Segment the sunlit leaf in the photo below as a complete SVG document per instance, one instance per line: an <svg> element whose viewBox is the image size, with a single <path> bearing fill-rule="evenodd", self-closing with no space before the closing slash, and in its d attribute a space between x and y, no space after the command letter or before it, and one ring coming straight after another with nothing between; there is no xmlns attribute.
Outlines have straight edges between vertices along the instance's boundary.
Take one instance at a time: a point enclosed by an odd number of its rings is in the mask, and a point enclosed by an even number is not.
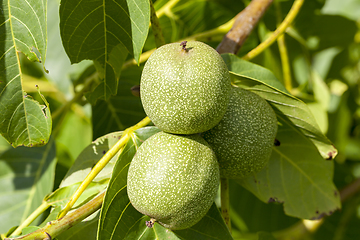
<svg viewBox="0 0 360 240"><path fill-rule="evenodd" d="M234 55L228 54L221 55L227 64L235 85L245 88L256 93L268 101L274 109L278 117L281 116L288 118L298 128L315 144L322 156L326 159L332 159L337 155L337 150L321 131L311 112L305 103L284 91L284 88L269 71L255 64L250 63L243 60Z"/></svg>
<svg viewBox="0 0 360 240"><path fill-rule="evenodd" d="M51 192L53 187L55 167L56 163L55 156L55 146L52 140L47 145L37 148L30 148L20 147L16 149L9 149L0 156L0 219L0 232L5 232L11 227L19 224L23 221L41 204L44 197Z"/></svg>
<svg viewBox="0 0 360 240"><path fill-rule="evenodd" d="M40 146L45 144L49 139L52 121L51 122L50 111L45 105L41 105L23 91L22 80L23 76L20 61L21 53L23 53L32 61L45 62L47 37L46 26L46 11L47 1L43 0L38 0L18 1L13 0L0 2L0 42L1 46L0 63L0 132L14 147L21 146Z"/></svg>
<svg viewBox="0 0 360 240"><path fill-rule="evenodd" d="M64 187L58 189L45 198L45 201L55 208L58 207L64 207L78 188L80 186L81 182L77 183L75 183L71 185ZM81 195L74 205L73 210L77 208L88 201L93 197L98 194L106 188L108 183L108 179L107 179L97 182L93 182L89 184L89 185Z"/></svg>
<svg viewBox="0 0 360 240"><path fill-rule="evenodd" d="M60 187L64 187L72 185L83 181L90 172L94 166L104 155L120 138L122 133L120 132L115 132L104 136L97 139L87 147L83 150L67 173L60 185ZM109 179L118 155L117 153L110 161L102 170L96 177L93 181L97 182L101 181L105 179Z"/></svg>

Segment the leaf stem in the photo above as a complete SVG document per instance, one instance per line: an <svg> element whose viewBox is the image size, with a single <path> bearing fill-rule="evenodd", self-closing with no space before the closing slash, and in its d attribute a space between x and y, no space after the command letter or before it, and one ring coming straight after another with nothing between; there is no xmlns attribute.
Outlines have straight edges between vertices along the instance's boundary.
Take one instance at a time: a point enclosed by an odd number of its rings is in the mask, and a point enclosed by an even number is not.
<svg viewBox="0 0 360 240"><path fill-rule="evenodd" d="M30 216L27 217L15 230L12 234L13 235L20 235L22 231L22 229L28 226L41 214L47 209L51 206L50 204L45 201L43 201L41 205L34 211L32 212Z"/></svg>
<svg viewBox="0 0 360 240"><path fill-rule="evenodd" d="M291 93L292 91L292 82L291 73L288 55L285 39L284 35L282 35L278 37L277 42L278 44L281 61L282 64L283 78L285 88Z"/></svg>
<svg viewBox="0 0 360 240"><path fill-rule="evenodd" d="M283 79L285 88L291 93L292 91L292 83L291 72L288 54L285 39L285 35L283 34L278 37L277 42L279 50L281 62L282 63ZM281 12L281 8L280 4L277 0L275 3L277 11L277 15L278 23L281 24L281 17L282 19Z"/></svg>
<svg viewBox="0 0 360 240"><path fill-rule="evenodd" d="M304 0L295 0L288 14L283 21L279 26L272 34L272 35L259 45L244 56L242 57L244 60L248 60L252 59L261 53L272 44L275 42L278 37L284 33L287 28L293 21L299 12Z"/></svg>
<svg viewBox="0 0 360 240"><path fill-rule="evenodd" d="M49 240L53 239L61 233L65 231L80 222L84 219L92 214L99 209L102 205L105 194L105 191L84 205L62 218L49 222L42 228L35 231L24 236L13 238L5 238L5 240Z"/></svg>
<svg viewBox="0 0 360 240"><path fill-rule="evenodd" d="M157 48L165 44L165 41L160 24L156 12L154 8L153 2L154 1L150 0L151 18L151 28L152 28L155 39L156 46Z"/></svg>
<svg viewBox="0 0 360 240"><path fill-rule="evenodd" d="M128 128L123 132L122 136L116 143L98 162L84 180L72 196L69 201L61 212L59 216L59 218L64 217L67 213L72 207L83 192L92 181L98 174L106 165L116 154L117 152L121 150L128 141L133 132L134 131L149 124L151 120L147 117L146 117L138 123L132 127Z"/></svg>
<svg viewBox="0 0 360 240"><path fill-rule="evenodd" d="M226 178L221 178L221 213L224 220L231 234L231 225L230 214L229 187L229 180Z"/></svg>

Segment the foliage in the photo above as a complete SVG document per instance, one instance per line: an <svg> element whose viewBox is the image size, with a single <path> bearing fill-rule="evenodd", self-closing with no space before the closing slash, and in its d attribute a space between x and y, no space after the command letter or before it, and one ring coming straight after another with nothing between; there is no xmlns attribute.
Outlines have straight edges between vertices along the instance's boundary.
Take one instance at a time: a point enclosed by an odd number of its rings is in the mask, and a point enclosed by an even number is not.
<svg viewBox="0 0 360 240"><path fill-rule="evenodd" d="M137 90L144 62L159 44L194 39L205 42L215 48L230 29L234 17L251 1L211 0L158 0L153 3L148 0L80 1L10 0L0 2L0 228L1 238L35 233L46 238L44 231L61 222L59 217L78 188L100 159L107 158L109 162L96 176L75 202L67 216L73 214L74 210L85 209L84 216L72 227L56 233L57 239L250 239L353 239L360 234L358 226L360 199L357 185L360 174L359 88L360 80L360 30L359 19L360 5L357 0L323 0L305 1L295 20L287 29L283 38L277 38L277 43L268 46L256 57L247 62L241 58L271 35L297 0L275 0L238 52L222 54L231 74L233 84L254 92L268 101L276 113L279 124L277 142L268 165L260 172L244 179L230 181L230 215L232 226L231 234L221 214L220 192L208 214L196 226L180 231L171 231L156 223L152 229L144 225L149 218L136 211L129 202L126 191L127 168L139 145L149 137L159 131L155 126L140 124L137 128L127 129L146 117ZM89 203L106 190L101 209L86 210ZM124 139L124 145L118 146L118 139ZM152 7L156 10L157 20L152 13ZM117 148L112 156L107 154Z"/></svg>

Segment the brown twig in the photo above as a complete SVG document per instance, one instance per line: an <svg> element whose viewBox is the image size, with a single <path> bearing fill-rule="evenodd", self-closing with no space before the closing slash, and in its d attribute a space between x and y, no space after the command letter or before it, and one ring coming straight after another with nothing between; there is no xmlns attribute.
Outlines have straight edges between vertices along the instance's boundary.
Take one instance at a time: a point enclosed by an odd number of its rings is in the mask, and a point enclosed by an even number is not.
<svg viewBox="0 0 360 240"><path fill-rule="evenodd" d="M235 22L232 28L225 36L220 44L218 45L217 50L220 53L232 53L236 54L239 50L256 25L267 9L274 0L252 0L250 4L242 11L236 16Z"/></svg>
<svg viewBox="0 0 360 240"><path fill-rule="evenodd" d="M360 192L360 178L358 178L352 182L348 185L344 187L344 188L340 190L340 194L341 202L343 202L345 201L357 193Z"/></svg>
<svg viewBox="0 0 360 240"><path fill-rule="evenodd" d="M64 217L47 223L46 226L33 232L26 235L20 237L10 238L5 238L5 240L45 240L50 240L58 235L64 231L70 228L80 222L87 217L99 209L102 205L105 194L105 191L87 203L76 210L70 213Z"/></svg>

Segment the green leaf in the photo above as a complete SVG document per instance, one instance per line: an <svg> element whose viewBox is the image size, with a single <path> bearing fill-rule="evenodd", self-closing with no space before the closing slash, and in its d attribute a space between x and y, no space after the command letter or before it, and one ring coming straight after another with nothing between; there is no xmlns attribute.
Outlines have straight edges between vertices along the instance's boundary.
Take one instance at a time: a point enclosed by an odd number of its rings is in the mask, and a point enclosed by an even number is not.
<svg viewBox="0 0 360 240"><path fill-rule="evenodd" d="M90 172L93 167L114 144L121 138L122 132L115 132L104 136L97 139L83 150L69 170L60 185L60 187L64 187L79 183L83 181ZM110 161L95 178L92 182L99 182L105 179L110 179L113 168L118 157L119 153L113 157Z"/></svg>
<svg viewBox="0 0 360 240"><path fill-rule="evenodd" d="M149 137L160 130L155 127L147 127L137 130L131 142L129 141L119 158L114 169L112 177L107 191L102 209L98 233L98 240L107 239L171 239L222 239L220 240L232 239L230 234L215 204L212 207L204 218L197 224L191 228L178 231L172 231L167 229L156 223L153 228L147 228L145 222L151 219L136 211L128 200L126 184L128 167L139 145Z"/></svg>
<svg viewBox="0 0 360 240"><path fill-rule="evenodd" d="M222 56L227 64L235 85L253 91L265 99L270 103L278 117L286 117L310 139L316 146L325 160L326 159L333 159L337 154L337 150L321 131L311 112L305 103L282 90L284 87L278 85L280 84L272 74L256 64L252 64L246 61L242 60L236 56L231 54L224 54ZM244 68L240 67L244 64Z"/></svg>
<svg viewBox="0 0 360 240"><path fill-rule="evenodd" d="M264 83L285 93L290 94L282 84L271 71L259 65L243 60L235 55L231 54L223 54L221 55L225 62L231 74L235 74L238 76L260 81Z"/></svg>
<svg viewBox="0 0 360 240"><path fill-rule="evenodd" d="M80 186L81 182L77 183L75 183L71 185L64 187L58 189L45 198L45 201L49 203L53 208L59 207L64 208L67 203L78 188ZM89 185L81 195L72 208L75 209L79 207L90 200L95 196L101 192L107 187L109 180L107 179L97 182L91 182Z"/></svg>
<svg viewBox="0 0 360 240"><path fill-rule="evenodd" d="M43 0L16 1L15 0L0 2L1 11L0 16L0 35L1 53L0 60L0 132L8 142L15 147L20 146L40 146L45 144L49 139L52 124L49 109L35 101L23 91L22 81L23 76L22 69L20 62L21 53L23 53L32 61L45 62L47 37L46 26L46 13L47 1Z"/></svg>
<svg viewBox="0 0 360 240"><path fill-rule="evenodd" d="M148 33L150 18L150 6L148 0L104 1L100 0L92 1L86 0L82 1L62 0L60 8L60 31L64 47L72 63L77 63L85 59L90 59L94 61L100 76L103 80L93 91L93 93L86 95L90 102L94 103L99 98L108 100L110 96L116 94L117 87L122 65L126 57L128 52L132 53L136 61L138 61Z"/></svg>
<svg viewBox="0 0 360 240"><path fill-rule="evenodd" d="M334 185L332 181L333 173L333 162L324 160L320 155L311 141L284 116L278 116L279 126L278 132L276 139L280 141L280 146L274 146L270 160L267 166L260 172L242 180L238 180L239 183L254 194L261 200L265 202L278 202L284 204L284 210L287 215L305 219L316 219L331 214L341 207L339 193Z"/></svg>
<svg viewBox="0 0 360 240"><path fill-rule="evenodd" d="M30 148L20 147L16 149L10 149L0 156L0 214L0 232L6 232L11 226L18 225L28 217L42 202L43 198L52 191L54 179L54 175L56 162L55 157L55 145L52 140L47 145L37 148Z"/></svg>

